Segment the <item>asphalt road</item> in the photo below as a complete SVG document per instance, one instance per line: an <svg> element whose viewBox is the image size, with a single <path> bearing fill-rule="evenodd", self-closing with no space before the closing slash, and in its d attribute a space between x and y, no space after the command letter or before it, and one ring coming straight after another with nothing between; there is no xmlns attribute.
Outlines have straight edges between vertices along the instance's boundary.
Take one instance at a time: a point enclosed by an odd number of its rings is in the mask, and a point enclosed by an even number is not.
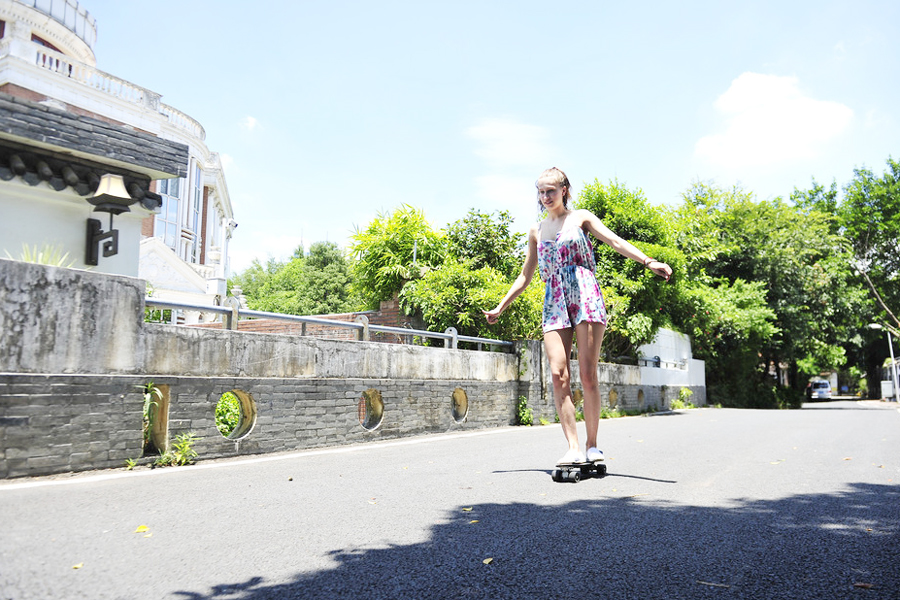
<svg viewBox="0 0 900 600"><path fill-rule="evenodd" d="M609 476L575 483L553 483L549 471L565 448L559 426L516 428L433 436L346 448L133 472L117 471L0 483L0 599L181 599L252 600L294 598L631 598L900 599L900 412L894 403L840 401L811 404L798 411L703 409L601 422L601 445L607 456Z"/></svg>

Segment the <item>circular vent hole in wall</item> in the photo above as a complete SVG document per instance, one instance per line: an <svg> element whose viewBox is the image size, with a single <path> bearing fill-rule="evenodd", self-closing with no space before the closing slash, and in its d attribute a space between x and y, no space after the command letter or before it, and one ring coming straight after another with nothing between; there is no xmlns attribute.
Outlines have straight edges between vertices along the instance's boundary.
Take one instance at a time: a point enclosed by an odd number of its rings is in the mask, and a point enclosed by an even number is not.
<svg viewBox="0 0 900 600"><path fill-rule="evenodd" d="M572 392L572 400L575 407L577 411L583 411L583 391L580 389L574 389Z"/></svg>
<svg viewBox="0 0 900 600"><path fill-rule="evenodd" d="M255 425L257 416L256 404L251 395L240 390L231 390L231 391L223 393L216 405L215 412L216 427L222 435L228 439L237 440L247 436L252 430Z"/></svg>
<svg viewBox="0 0 900 600"><path fill-rule="evenodd" d="M614 389L609 391L608 398L608 404L610 409L616 409L618 404L618 393Z"/></svg>
<svg viewBox="0 0 900 600"><path fill-rule="evenodd" d="M451 413L453 418L457 423L461 423L466 420L468 412L468 400L466 392L463 389L458 387L453 392L451 396Z"/></svg>
<svg viewBox="0 0 900 600"><path fill-rule="evenodd" d="M359 421L363 428L369 431L374 431L382 424L384 413L384 405L380 391L370 388L362 393L358 405L358 413Z"/></svg>

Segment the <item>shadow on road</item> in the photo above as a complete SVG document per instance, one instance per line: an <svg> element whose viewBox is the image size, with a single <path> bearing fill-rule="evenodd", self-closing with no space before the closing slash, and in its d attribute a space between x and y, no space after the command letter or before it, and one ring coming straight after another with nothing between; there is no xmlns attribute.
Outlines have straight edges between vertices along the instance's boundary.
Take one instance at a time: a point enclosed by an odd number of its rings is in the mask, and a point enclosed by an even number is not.
<svg viewBox="0 0 900 600"><path fill-rule="evenodd" d="M612 477L618 477L663 483L674 484L678 481L653 478L649 477L608 472L603 478ZM519 469L517 470L496 470L491 473L498 474L521 473L546 473L548 476L552 474L553 469Z"/></svg>
<svg viewBox="0 0 900 600"><path fill-rule="evenodd" d="M609 497L574 501L561 505L523 503L475 505L470 512L452 508L445 521L434 525L428 542L333 552L334 568L313 572L299 572L288 582L267 582L264 573L245 581L223 583L207 590L182 590L170 596L190 600L248 600L342 598L600 598L857 598L900 598L900 488L895 485L858 484L844 493L799 495L781 499L735 503L727 508L665 504L648 497Z"/></svg>

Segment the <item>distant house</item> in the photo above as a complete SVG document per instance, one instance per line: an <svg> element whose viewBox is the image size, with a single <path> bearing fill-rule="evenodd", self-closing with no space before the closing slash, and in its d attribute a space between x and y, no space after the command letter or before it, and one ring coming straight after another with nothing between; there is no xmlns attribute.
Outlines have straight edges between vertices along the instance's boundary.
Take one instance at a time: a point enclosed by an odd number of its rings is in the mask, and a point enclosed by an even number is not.
<svg viewBox="0 0 900 600"><path fill-rule="evenodd" d="M204 129L195 119L161 102L161 95L97 69L93 48L97 34L95 19L76 0L0 0L0 256L18 258L29 248L55 248L67 253L74 267L146 278L156 298L206 305L222 304L229 274L228 245L236 225L220 157L206 147ZM178 322L198 322L198 314L177 314Z"/></svg>

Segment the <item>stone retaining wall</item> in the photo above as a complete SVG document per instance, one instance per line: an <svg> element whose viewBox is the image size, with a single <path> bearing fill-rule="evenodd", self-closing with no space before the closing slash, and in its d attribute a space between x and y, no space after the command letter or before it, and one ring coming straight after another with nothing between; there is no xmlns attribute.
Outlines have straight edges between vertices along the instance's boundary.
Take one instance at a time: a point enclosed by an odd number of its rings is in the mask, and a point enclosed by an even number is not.
<svg viewBox="0 0 900 600"><path fill-rule="evenodd" d="M197 435L195 449L203 459L341 445L427 433L514 425L518 399L524 396L536 420L555 421L550 381L540 341L518 343L515 354L326 339L144 323L143 280L0 260L0 477L8 478L123 466L127 459L149 462L154 457L143 457L142 388L151 383L162 391L161 412L152 435L158 449L170 448L175 437L185 432ZM642 385L640 367L600 364L599 369L604 404L629 408L666 407L679 388ZM242 401L244 418L235 433L225 439L215 426L215 406L226 392L232 392ZM575 364L573 387L579 389Z"/></svg>

